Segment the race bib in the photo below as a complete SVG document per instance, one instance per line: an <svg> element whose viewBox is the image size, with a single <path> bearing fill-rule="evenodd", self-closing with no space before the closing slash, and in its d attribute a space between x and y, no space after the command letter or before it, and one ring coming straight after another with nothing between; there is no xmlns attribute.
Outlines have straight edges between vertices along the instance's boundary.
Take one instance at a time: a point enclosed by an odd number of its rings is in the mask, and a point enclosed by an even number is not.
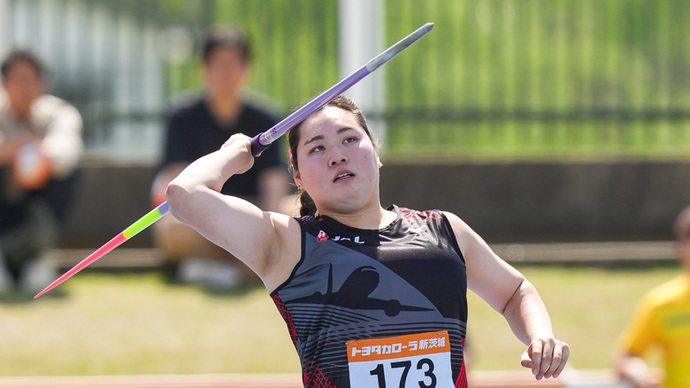
<svg viewBox="0 0 690 388"><path fill-rule="evenodd" d="M450 361L450 345L447 331L440 331L385 338L359 340L347 342L348 361L350 382L351 387L406 388L413 388L454 387Z"/></svg>

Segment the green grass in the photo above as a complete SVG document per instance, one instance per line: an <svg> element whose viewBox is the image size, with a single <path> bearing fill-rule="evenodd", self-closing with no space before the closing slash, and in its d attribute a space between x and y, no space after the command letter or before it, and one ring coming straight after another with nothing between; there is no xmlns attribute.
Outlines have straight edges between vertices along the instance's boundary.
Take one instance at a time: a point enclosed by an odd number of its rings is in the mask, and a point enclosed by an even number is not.
<svg viewBox="0 0 690 388"><path fill-rule="evenodd" d="M591 369L612 368L618 337L627 324L639 299L646 291L678 274L680 270L675 267L615 270L598 268L562 267L527 267L518 269L536 286L550 313L556 337L569 343L572 352L570 366L581 369ZM470 309L468 337L473 354L472 369L519 369L519 358L525 347L511 333L505 320L476 296L470 292L469 297ZM658 362L656 354L650 354L652 363Z"/></svg>
<svg viewBox="0 0 690 388"><path fill-rule="evenodd" d="M299 371L299 364L285 325L265 291L259 288L232 295L211 295L193 287L168 286L155 274L123 274L115 275L84 273L63 284L67 297L42 297L36 301L0 305L0 375L70 375L186 373L273 372Z"/></svg>
<svg viewBox="0 0 690 388"><path fill-rule="evenodd" d="M298 373L299 362L283 321L264 289L257 287L226 295L209 294L195 287L167 285L159 275L151 273L129 274L109 274L87 271L68 281L55 291L63 291L66 295L57 298L48 294L38 300L6 298L0 304L0 376L201 373ZM521 267L521 271L536 285L549 309L557 336L572 346L572 365L578 368L611 368L616 338L627 322L639 297L648 289L674 276L679 270L674 267L642 270L613 270L571 267ZM472 370L519 369L519 357L525 347L512 334L505 320L470 292L469 342L472 350Z"/></svg>

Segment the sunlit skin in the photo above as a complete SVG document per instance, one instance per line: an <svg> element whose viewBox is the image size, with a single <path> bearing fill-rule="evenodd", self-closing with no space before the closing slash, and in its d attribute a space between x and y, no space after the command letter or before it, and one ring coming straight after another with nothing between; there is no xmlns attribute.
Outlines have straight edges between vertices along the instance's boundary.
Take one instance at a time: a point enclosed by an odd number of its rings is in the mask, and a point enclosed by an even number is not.
<svg viewBox="0 0 690 388"><path fill-rule="evenodd" d="M300 127L300 142L297 148L298 168L294 172L294 178L297 185L303 187L313 199L320 213L356 227L367 229L375 229L386 225L395 218L395 214L382 208L379 196L379 169L382 165L373 143L364 130L359 125L353 114L337 107L326 107L308 118Z"/></svg>

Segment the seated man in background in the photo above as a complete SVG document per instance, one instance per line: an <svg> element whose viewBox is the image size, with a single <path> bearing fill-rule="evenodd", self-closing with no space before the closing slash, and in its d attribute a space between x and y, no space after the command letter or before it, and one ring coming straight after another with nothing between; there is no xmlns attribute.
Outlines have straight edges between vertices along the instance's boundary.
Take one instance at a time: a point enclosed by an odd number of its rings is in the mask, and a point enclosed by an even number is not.
<svg viewBox="0 0 690 388"><path fill-rule="evenodd" d="M633 319L621 339L621 347L617 361L617 370L620 377L636 387L651 387L660 386L659 378L647 365L642 357L650 347L657 346L662 353L665 366L665 379L663 387L690 387L690 207L687 207L678 215L674 225L676 256L682 267L683 273L671 280L649 291L640 302Z"/></svg>
<svg viewBox="0 0 690 388"><path fill-rule="evenodd" d="M0 292L11 291L16 284L22 291L30 292L39 291L55 279L56 275L46 258L47 251L56 245L59 227L70 199L75 173L82 150L82 119L77 110L66 101L45 93L44 69L38 58L31 51L17 50L10 53L3 61L1 67L3 92L0 92Z"/></svg>
<svg viewBox="0 0 690 388"><path fill-rule="evenodd" d="M237 29L214 29L208 33L202 45L203 68L205 80L205 93L175 106L169 112L166 119L166 140L162 165L153 183L152 198L155 206L165 200L164 193L169 182L191 162L207 154L218 150L231 135L240 132L251 137L270 128L278 122L276 115L266 108L245 98L245 88L250 68L250 48L245 35ZM255 279L255 275L227 252L204 238L191 228L168 215L154 225L154 239L169 261L169 267L176 280L185 283L200 284L219 290L230 289L249 279ZM223 188L223 193L241 197L254 203L265 210L277 211L288 190L288 177L286 167L280 156L281 147L269 147L256 161L254 168L246 173L231 178Z"/></svg>

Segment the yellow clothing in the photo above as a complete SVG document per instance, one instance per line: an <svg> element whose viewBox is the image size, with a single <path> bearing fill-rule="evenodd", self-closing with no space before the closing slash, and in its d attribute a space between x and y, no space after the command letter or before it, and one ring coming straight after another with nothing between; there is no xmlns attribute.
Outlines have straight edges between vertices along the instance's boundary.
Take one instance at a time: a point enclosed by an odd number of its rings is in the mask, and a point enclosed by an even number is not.
<svg viewBox="0 0 690 388"><path fill-rule="evenodd" d="M642 356L649 346L658 346L664 356L666 377L665 382L665 387L690 387L690 275L684 274L655 288L645 295L641 301L630 325L621 337L621 345L624 350L635 356Z"/></svg>

